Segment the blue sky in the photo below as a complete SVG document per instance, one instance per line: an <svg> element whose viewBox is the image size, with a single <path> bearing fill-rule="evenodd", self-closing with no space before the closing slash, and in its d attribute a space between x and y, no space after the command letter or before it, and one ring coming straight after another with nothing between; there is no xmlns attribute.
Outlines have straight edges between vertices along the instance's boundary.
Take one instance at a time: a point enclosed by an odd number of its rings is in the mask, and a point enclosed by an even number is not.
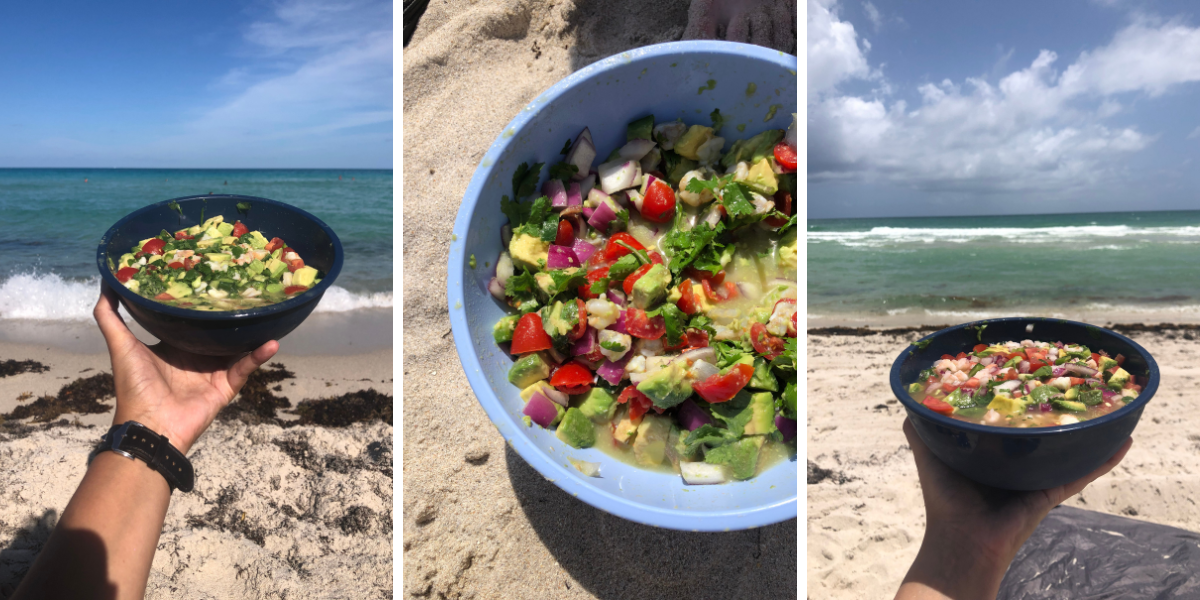
<svg viewBox="0 0 1200 600"><path fill-rule="evenodd" d="M0 167L331 168L392 168L392 2L351 0L316 2L310 0L189 2L170 0L159 2L7 2L0 23Z"/></svg>
<svg viewBox="0 0 1200 600"><path fill-rule="evenodd" d="M808 217L813 218L1042 213L1137 210L1200 209L1200 4L1123 0L1066 0L1050 2L1011 2L808 0Z"/></svg>

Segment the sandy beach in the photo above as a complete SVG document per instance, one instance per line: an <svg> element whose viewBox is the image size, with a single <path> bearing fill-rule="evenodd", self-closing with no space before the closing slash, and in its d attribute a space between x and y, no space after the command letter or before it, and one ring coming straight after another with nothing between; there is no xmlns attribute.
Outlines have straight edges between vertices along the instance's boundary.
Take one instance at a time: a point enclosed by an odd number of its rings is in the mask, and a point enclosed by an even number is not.
<svg viewBox="0 0 1200 600"><path fill-rule="evenodd" d="M404 316L404 569L406 598L718 598L791 597L797 586L796 520L750 531L722 534L677 533L627 522L586 505L545 480L506 445L470 391L451 339L445 288L446 267L453 217L475 168L489 144L528 101L566 75L597 60L632 47L680 39L688 19L688 1L596 2L578 0L556 3L455 1L431 4L404 53Z"/></svg>
<svg viewBox="0 0 1200 600"><path fill-rule="evenodd" d="M838 333L818 330L808 336L808 560L808 597L838 599L892 597L919 548L924 530L924 510L911 452L900 429L906 414L887 384L887 372L896 355L909 343L941 327L924 328L920 331L896 331L896 323L886 325L893 333L867 335L847 328ZM1095 321L1128 336L1152 352L1162 371L1161 387L1145 411L1133 436L1134 446L1119 467L1064 504L1200 532L1200 514L1193 499L1200 491L1200 477L1194 461L1200 438L1182 415L1197 405L1193 387L1200 378L1200 366L1192 364L1200 331L1195 324L1144 326L1138 314L1108 315L1117 324Z"/></svg>
<svg viewBox="0 0 1200 600"><path fill-rule="evenodd" d="M194 492L174 494L149 579L146 598L390 598L392 589L392 387L391 310L315 315L282 343L280 353L258 373L190 451L198 477ZM0 416L0 479L0 599L7 598L39 550L84 473L88 452L112 421L111 364L94 323L50 324L4 320L0 326ZM13 411L32 413L32 417L14 418ZM154 341L135 326L139 339ZM329 335L336 328L346 339Z"/></svg>

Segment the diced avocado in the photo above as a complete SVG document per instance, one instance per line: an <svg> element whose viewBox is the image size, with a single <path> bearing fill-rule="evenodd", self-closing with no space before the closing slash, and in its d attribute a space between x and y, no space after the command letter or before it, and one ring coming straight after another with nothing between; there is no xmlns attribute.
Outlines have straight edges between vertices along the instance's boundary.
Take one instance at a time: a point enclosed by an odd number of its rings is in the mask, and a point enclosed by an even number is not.
<svg viewBox="0 0 1200 600"><path fill-rule="evenodd" d="M266 268L267 270L273 278L277 278L281 276L283 272L287 270L287 264L277 259L273 258L266 263Z"/></svg>
<svg viewBox="0 0 1200 600"><path fill-rule="evenodd" d="M499 343L511 342L515 328L520 318L518 315L507 315L503 317L494 325L493 332L494 342Z"/></svg>
<svg viewBox="0 0 1200 600"><path fill-rule="evenodd" d="M231 261L232 256L228 254L220 253L210 253L204 255L209 261L217 263L222 263Z"/></svg>
<svg viewBox="0 0 1200 600"><path fill-rule="evenodd" d="M220 223L216 225L217 232L218 230L223 238L231 235L234 225L229 223Z"/></svg>
<svg viewBox="0 0 1200 600"><path fill-rule="evenodd" d="M281 283L270 283L265 287L267 294L282 294L286 288Z"/></svg>
<svg viewBox="0 0 1200 600"><path fill-rule="evenodd" d="M591 421L577 408L572 407L567 409L556 431L556 437L576 449L589 448L596 444L595 429Z"/></svg>
<svg viewBox="0 0 1200 600"><path fill-rule="evenodd" d="M215 227L208 227L203 233L206 237L213 239L220 239L225 236Z"/></svg>
<svg viewBox="0 0 1200 600"><path fill-rule="evenodd" d="M1107 371L1112 368L1118 366L1117 361L1111 358L1106 356L1102 356L1098 368L1101 371Z"/></svg>
<svg viewBox="0 0 1200 600"><path fill-rule="evenodd" d="M226 236L221 239L221 243L228 246L233 245L237 242L237 238L230 236Z"/></svg>
<svg viewBox="0 0 1200 600"><path fill-rule="evenodd" d="M194 225L196 226L189 227L186 231L188 235L195 236L199 235L205 229L199 225Z"/></svg>
<svg viewBox="0 0 1200 600"><path fill-rule="evenodd" d="M556 409L557 413L555 418L549 426L555 426L559 424L565 416L566 410L564 407L554 402L553 405Z"/></svg>
<svg viewBox="0 0 1200 600"><path fill-rule="evenodd" d="M147 264L151 264L155 262L161 261L163 260L162 255L151 255L147 257Z"/></svg>
<svg viewBox="0 0 1200 600"><path fill-rule="evenodd" d="M1024 413L1027 407L1027 403L1021 399L1016 399L1003 394L997 394L987 406L988 409L995 410L1001 414L1014 416Z"/></svg>
<svg viewBox="0 0 1200 600"><path fill-rule="evenodd" d="M253 260L247 265L247 269L251 276L257 276L261 274L266 267L265 263L258 260Z"/></svg>
<svg viewBox="0 0 1200 600"><path fill-rule="evenodd" d="M769 392L752 393L750 407L752 413L751 418L744 428L744 435L767 435L777 430L774 422L775 412L773 395Z"/></svg>
<svg viewBox="0 0 1200 600"><path fill-rule="evenodd" d="M529 402L535 392L541 391L548 396L544 390L548 389L553 390L554 388L548 384L547 380L538 380L527 386L522 390L520 396L524 402Z"/></svg>
<svg viewBox="0 0 1200 600"><path fill-rule="evenodd" d="M665 300L671 281L671 275L668 269L661 264L654 264L645 274L637 280L633 287L632 294L632 301L635 307L644 310L648 310Z"/></svg>
<svg viewBox="0 0 1200 600"><path fill-rule="evenodd" d="M582 284L586 275L582 268L576 267L553 270L553 273L545 271L534 273L534 279L543 297L549 298L574 288Z"/></svg>
<svg viewBox="0 0 1200 600"><path fill-rule="evenodd" d="M652 414L646 414L637 428L637 436L633 443L634 455L639 463L649 465L657 465L662 463L665 457L666 443L670 433L671 421L669 417Z"/></svg>
<svg viewBox="0 0 1200 600"><path fill-rule="evenodd" d="M666 457L674 464L683 461L693 462L699 459L700 445L697 445L689 451L688 446L685 441L689 432L686 430L681 430L677 425L672 425L668 438L666 446Z"/></svg>
<svg viewBox="0 0 1200 600"><path fill-rule="evenodd" d="M136 280L131 278L124 283L125 287L131 291L135 292L135 293L139 291L140 287L140 283Z"/></svg>
<svg viewBox="0 0 1200 600"><path fill-rule="evenodd" d="M1100 404L1103 400L1103 396L1101 390L1089 390L1085 391L1081 391L1078 396L1078 401L1088 406L1094 406Z"/></svg>
<svg viewBox="0 0 1200 600"><path fill-rule="evenodd" d="M925 386L918 382L909 385L907 390L910 395L915 395L924 391Z"/></svg>
<svg viewBox="0 0 1200 600"><path fill-rule="evenodd" d="M618 404L610 393L600 387L593 387L584 397L579 409L587 418L596 423L606 423L611 421L617 410Z"/></svg>
<svg viewBox="0 0 1200 600"><path fill-rule="evenodd" d="M579 326L578 304L574 301L564 302L556 301L553 306L543 308L541 316L545 333L555 340L562 340Z"/></svg>
<svg viewBox="0 0 1200 600"><path fill-rule="evenodd" d="M196 243L198 249L207 248L218 244L221 241L218 239L209 239L205 240L198 240Z"/></svg>
<svg viewBox="0 0 1200 600"><path fill-rule="evenodd" d="M693 125L675 142L674 151L682 157L693 160L700 160L697 151L700 146L714 137L714 132L712 128L699 125Z"/></svg>
<svg viewBox="0 0 1200 600"><path fill-rule="evenodd" d="M1065 393L1065 399L1067 400L1074 401L1078 399L1079 391L1078 386L1071 386ZM1042 387L1047 387L1046 385Z"/></svg>
<svg viewBox="0 0 1200 600"><path fill-rule="evenodd" d="M128 267L135 261L134 255L131 253L126 253L121 256L118 262L119 268L123 268Z"/></svg>
<svg viewBox="0 0 1200 600"><path fill-rule="evenodd" d="M1043 385L1036 388L1031 392L1030 397L1034 402L1041 403L1045 403L1053 396L1059 394L1059 390L1053 386Z"/></svg>
<svg viewBox="0 0 1200 600"><path fill-rule="evenodd" d="M1116 371L1111 376L1108 381L1108 387L1113 390L1120 391L1132 376L1122 368L1118 367Z"/></svg>
<svg viewBox="0 0 1200 600"><path fill-rule="evenodd" d="M509 382L519 387L524 388L539 380L547 378L550 373L549 367L538 353L531 353L516 361L512 366L508 374Z"/></svg>
<svg viewBox="0 0 1200 600"><path fill-rule="evenodd" d="M748 387L756 389L768 390L774 392L778 392L778 380L771 372L769 364L763 358L755 358L753 364L755 371L748 384Z"/></svg>
<svg viewBox="0 0 1200 600"><path fill-rule="evenodd" d="M302 285L308 287L312 286L319 271L312 267L306 266L298 269L293 273L292 280L292 285Z"/></svg>
<svg viewBox="0 0 1200 600"><path fill-rule="evenodd" d="M282 248L278 248L270 253L270 258L275 259L280 259L282 254Z"/></svg>
<svg viewBox="0 0 1200 600"><path fill-rule="evenodd" d="M1052 368L1049 366L1043 366L1038 369L1034 372L1032 374L1034 378L1039 378L1048 377L1052 376Z"/></svg>
<svg viewBox="0 0 1200 600"><path fill-rule="evenodd" d="M740 140L734 144L722 159L721 163L724 167L728 168L742 161L753 163L759 160L773 155L774 146L783 138L784 130L778 129L771 129L763 132L751 138L744 140Z"/></svg>
<svg viewBox="0 0 1200 600"><path fill-rule="evenodd" d="M512 238L509 245L509 252L514 264L519 267L524 267L531 271L537 271L543 268L548 260L548 252L550 243L525 233L519 233Z"/></svg>
<svg viewBox="0 0 1200 600"><path fill-rule="evenodd" d="M258 230L250 232L251 238L249 242L252 247L256 249L264 249L269 242Z"/></svg>
<svg viewBox="0 0 1200 600"><path fill-rule="evenodd" d="M766 196L773 196L778 190L778 183L775 175L768 160L764 158L754 163L750 168L745 179L740 180L750 189Z"/></svg>
<svg viewBox="0 0 1200 600"><path fill-rule="evenodd" d="M1085 404L1081 402L1063 399L1056 399L1051 399L1051 405L1060 409L1075 412L1085 412L1087 408Z"/></svg>
<svg viewBox="0 0 1200 600"><path fill-rule="evenodd" d="M654 125L654 115L650 115L636 120L628 124L627 129L627 141L638 139L643 139L650 140Z"/></svg>
<svg viewBox="0 0 1200 600"><path fill-rule="evenodd" d="M166 292L174 298L178 299L192 295L192 290L190 286L184 283L175 282L168 285Z"/></svg>
<svg viewBox="0 0 1200 600"><path fill-rule="evenodd" d="M705 454L705 463L727 465L731 470L733 478L741 480L749 479L754 476L760 451L765 441L764 436L750 436L735 442L707 450Z"/></svg>
<svg viewBox="0 0 1200 600"><path fill-rule="evenodd" d="M692 387L686 376L686 370L681 366L680 361L676 361L652 373L637 385L637 389L651 399L654 405L660 408L670 408L682 402L692 395L693 391Z"/></svg>
<svg viewBox="0 0 1200 600"><path fill-rule="evenodd" d="M1139 392L1133 389L1126 389L1122 391L1122 400L1126 403L1130 402L1134 400L1139 396Z"/></svg>
<svg viewBox="0 0 1200 600"><path fill-rule="evenodd" d="M202 224L202 228L206 229L217 225L224 222L224 217L221 215L216 215L208 219Z"/></svg>

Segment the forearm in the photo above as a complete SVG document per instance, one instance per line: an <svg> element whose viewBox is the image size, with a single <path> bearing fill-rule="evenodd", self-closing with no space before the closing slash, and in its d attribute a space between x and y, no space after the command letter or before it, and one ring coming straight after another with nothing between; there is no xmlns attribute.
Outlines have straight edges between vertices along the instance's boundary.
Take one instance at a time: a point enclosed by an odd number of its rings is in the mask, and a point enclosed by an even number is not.
<svg viewBox="0 0 1200 600"><path fill-rule="evenodd" d="M39 598L110 598L118 600L142 598L170 498L170 490L163 476L139 460L131 460L107 450L96 456L50 537L12 599Z"/></svg>
<svg viewBox="0 0 1200 600"><path fill-rule="evenodd" d="M949 599L956 600L995 599L1010 561L1003 558L989 557L971 550L969 543L957 542L945 536L931 535L927 533L917 557L907 574L896 596L896 600L936 600Z"/></svg>

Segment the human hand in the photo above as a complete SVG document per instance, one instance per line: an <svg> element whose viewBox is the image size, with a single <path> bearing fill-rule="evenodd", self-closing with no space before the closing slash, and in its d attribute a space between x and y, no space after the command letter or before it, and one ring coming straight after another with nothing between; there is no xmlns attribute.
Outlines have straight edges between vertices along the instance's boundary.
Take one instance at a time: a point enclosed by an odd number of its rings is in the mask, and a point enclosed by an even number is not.
<svg viewBox="0 0 1200 600"><path fill-rule="evenodd" d="M212 422L218 412L231 401L243 386L251 373L274 356L279 348L278 341L270 341L243 357L215 357L192 354L161 343L149 348L133 335L118 312L118 295L104 283L93 314L105 338L112 362L117 401L113 424L134 420L167 437L172 445L186 455L192 445Z"/></svg>
<svg viewBox="0 0 1200 600"><path fill-rule="evenodd" d="M1080 479L1052 489L1027 492L1003 490L976 483L957 473L934 456L918 435L910 420L905 420L903 430L913 451L926 509L926 533L919 553L896 598L937 597L966 598L994 598L1004 574L1016 553L1052 508L1078 493L1092 482L1112 470L1125 456L1132 444L1132 438L1128 439L1112 457L1098 468ZM924 594L905 594L911 583L910 593L923 586Z"/></svg>

